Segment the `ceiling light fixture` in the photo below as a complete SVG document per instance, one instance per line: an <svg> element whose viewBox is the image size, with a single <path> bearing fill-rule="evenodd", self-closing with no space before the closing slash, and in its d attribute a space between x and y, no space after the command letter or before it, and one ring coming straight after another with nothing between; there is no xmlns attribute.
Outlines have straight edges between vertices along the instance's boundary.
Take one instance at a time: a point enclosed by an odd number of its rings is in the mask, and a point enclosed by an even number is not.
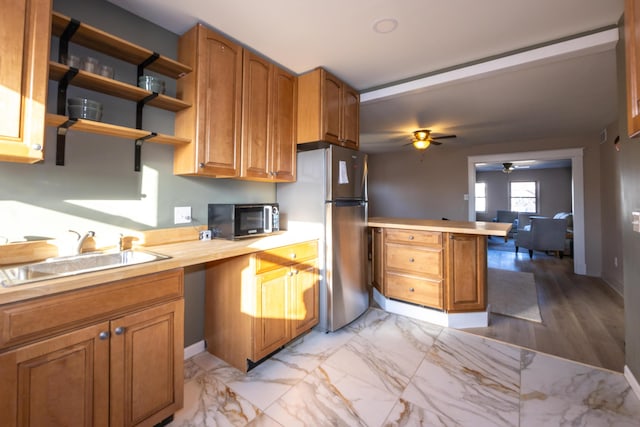
<svg viewBox="0 0 640 427"><path fill-rule="evenodd" d="M429 138L430 132L427 130L417 130L413 132L414 140L412 141L413 145L416 149L423 150L429 147L431 143Z"/></svg>
<svg viewBox="0 0 640 427"><path fill-rule="evenodd" d="M373 23L372 27L374 31L381 34L385 34L393 32L398 26L398 21L393 18L385 18L377 20Z"/></svg>
<svg viewBox="0 0 640 427"><path fill-rule="evenodd" d="M513 170L514 168L513 163L503 163L503 167L502 172L506 174L510 174Z"/></svg>

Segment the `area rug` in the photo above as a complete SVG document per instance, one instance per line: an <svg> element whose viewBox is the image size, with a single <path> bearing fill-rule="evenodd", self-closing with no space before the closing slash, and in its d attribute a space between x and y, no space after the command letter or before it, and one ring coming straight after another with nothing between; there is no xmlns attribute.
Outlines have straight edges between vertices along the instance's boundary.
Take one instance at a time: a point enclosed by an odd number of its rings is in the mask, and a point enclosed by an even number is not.
<svg viewBox="0 0 640 427"><path fill-rule="evenodd" d="M537 296L537 292L533 273L521 272L489 268L488 271L488 300L491 312L527 320L540 323L542 322Z"/></svg>

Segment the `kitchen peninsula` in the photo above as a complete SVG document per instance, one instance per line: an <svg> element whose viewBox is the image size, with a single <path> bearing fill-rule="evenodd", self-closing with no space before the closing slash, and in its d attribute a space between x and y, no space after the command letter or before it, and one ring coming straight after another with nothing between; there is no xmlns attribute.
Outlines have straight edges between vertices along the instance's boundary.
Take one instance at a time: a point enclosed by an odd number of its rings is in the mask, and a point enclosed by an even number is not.
<svg viewBox="0 0 640 427"><path fill-rule="evenodd" d="M488 325L487 297L487 236L506 237L512 225L504 223L373 217L367 221L372 233L372 272L373 298L379 306L387 311L417 318L445 326L462 328L467 327L480 327Z"/></svg>

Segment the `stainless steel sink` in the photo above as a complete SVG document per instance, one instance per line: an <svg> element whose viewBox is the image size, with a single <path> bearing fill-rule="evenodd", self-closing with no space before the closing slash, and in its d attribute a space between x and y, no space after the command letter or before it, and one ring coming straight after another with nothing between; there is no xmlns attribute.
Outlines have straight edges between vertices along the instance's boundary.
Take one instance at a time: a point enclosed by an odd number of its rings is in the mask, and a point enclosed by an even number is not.
<svg viewBox="0 0 640 427"><path fill-rule="evenodd" d="M0 268L0 282L3 287L10 287L32 282L66 276L144 263L171 258L168 256L148 251L136 250L126 250L115 252L95 252L72 256L52 258L39 262L8 267Z"/></svg>

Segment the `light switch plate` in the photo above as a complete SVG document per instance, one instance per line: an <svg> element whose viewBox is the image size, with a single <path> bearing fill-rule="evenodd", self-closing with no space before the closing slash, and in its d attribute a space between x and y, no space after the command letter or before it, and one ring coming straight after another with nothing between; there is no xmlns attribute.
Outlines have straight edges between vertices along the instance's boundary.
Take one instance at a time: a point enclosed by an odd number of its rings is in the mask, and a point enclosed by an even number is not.
<svg viewBox="0 0 640 427"><path fill-rule="evenodd" d="M191 207L174 207L174 224L178 224L191 223L192 218L191 215Z"/></svg>

